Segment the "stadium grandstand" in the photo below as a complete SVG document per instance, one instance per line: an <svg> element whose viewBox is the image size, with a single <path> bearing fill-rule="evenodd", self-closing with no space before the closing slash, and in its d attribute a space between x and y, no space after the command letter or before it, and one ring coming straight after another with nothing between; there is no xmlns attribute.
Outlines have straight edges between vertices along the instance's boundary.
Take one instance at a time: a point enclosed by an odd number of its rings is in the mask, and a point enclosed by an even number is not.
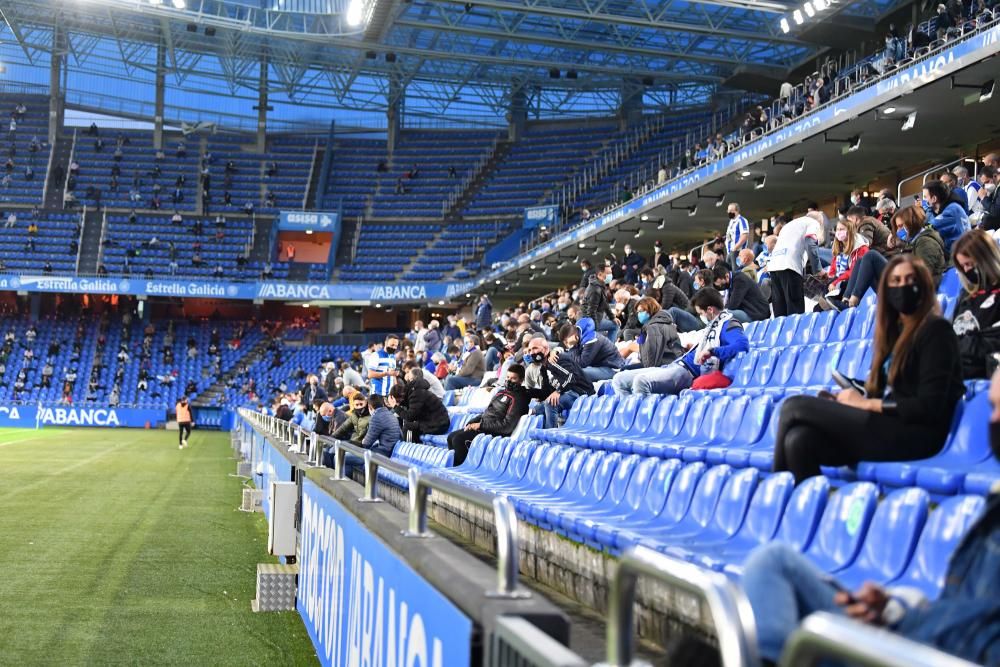
<svg viewBox="0 0 1000 667"><path fill-rule="evenodd" d="M1000 10L994 0L925 3L903 0L0 0L0 336L0 558L9 574L0 585L0 662L14 664L280 664L532 667L651 664L744 667L846 664L870 667L1000 665L1000 581L995 548L1000 531L1000 98L995 98Z"/></svg>

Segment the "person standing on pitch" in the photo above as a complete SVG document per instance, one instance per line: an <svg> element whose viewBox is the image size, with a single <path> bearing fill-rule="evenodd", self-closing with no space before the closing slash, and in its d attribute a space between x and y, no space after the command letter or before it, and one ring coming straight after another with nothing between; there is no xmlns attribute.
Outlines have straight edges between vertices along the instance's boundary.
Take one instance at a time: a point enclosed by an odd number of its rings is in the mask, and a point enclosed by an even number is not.
<svg viewBox="0 0 1000 667"><path fill-rule="evenodd" d="M189 404L187 396L182 396L176 404L175 409L179 433L179 450L188 446L187 439L191 432L193 424L191 408Z"/></svg>

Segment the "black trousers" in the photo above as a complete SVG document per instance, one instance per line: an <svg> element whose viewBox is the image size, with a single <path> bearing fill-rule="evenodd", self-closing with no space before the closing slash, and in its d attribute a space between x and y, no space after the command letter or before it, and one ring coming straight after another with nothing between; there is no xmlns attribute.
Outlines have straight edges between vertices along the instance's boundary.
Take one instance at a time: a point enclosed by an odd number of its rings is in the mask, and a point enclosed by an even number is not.
<svg viewBox="0 0 1000 667"><path fill-rule="evenodd" d="M793 270L787 269L770 272L771 288L771 300L775 317L804 313L805 307L803 288L803 277Z"/></svg>
<svg viewBox="0 0 1000 667"><path fill-rule="evenodd" d="M448 445L449 449L455 452L454 461L455 466L461 465L467 457L472 440L479 434L479 430L467 430L463 428L453 432L448 437Z"/></svg>
<svg viewBox="0 0 1000 667"><path fill-rule="evenodd" d="M853 465L861 461L900 461L915 460L933 456L941 450L947 437L947 426L942 430L916 424L907 424L899 416L876 413L844 405L831 400L809 396L792 396L782 404L775 444L773 470L778 471L792 471L797 483L809 477L821 474L820 466L834 466Z"/></svg>
<svg viewBox="0 0 1000 667"><path fill-rule="evenodd" d="M190 435L192 430L192 426L191 422L178 422L179 440L179 444L187 439Z"/></svg>

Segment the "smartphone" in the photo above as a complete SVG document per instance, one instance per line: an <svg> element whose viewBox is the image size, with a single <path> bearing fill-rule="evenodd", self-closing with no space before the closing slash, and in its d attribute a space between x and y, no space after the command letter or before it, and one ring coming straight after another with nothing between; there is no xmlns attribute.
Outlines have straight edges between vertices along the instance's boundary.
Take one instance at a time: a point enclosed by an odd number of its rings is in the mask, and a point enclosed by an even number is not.
<svg viewBox="0 0 1000 667"><path fill-rule="evenodd" d="M858 392L863 396L866 396L866 391L863 384L846 376L835 368L831 372L834 382L843 389L853 389Z"/></svg>

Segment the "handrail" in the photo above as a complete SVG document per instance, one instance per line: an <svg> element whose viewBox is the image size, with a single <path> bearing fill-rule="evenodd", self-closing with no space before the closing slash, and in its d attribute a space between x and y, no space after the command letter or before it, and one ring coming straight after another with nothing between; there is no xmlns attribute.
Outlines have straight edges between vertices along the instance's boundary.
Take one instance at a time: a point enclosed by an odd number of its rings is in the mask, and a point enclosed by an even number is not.
<svg viewBox="0 0 1000 667"><path fill-rule="evenodd" d="M715 627L723 667L759 667L760 663L753 612L744 593L722 574L702 569L689 563L673 559L646 547L638 546L623 554L611 583L607 629L607 667L628 667L632 662L635 652L633 610L637 581L640 576L652 578L703 598L707 604Z"/></svg>
<svg viewBox="0 0 1000 667"><path fill-rule="evenodd" d="M897 194L896 203L900 202L902 198L902 188L903 184L918 178L922 178L922 184L926 183L928 175L960 165L968 161L972 162L976 165L978 165L977 161L964 156L950 162L938 164L928 169L915 174L900 181L897 187ZM974 176L977 168L974 165Z"/></svg>
<svg viewBox="0 0 1000 667"><path fill-rule="evenodd" d="M329 481L345 481L349 479L343 473L346 454L350 453L363 458L365 474L365 496L358 501L375 503L382 501L377 496L376 488L377 472L381 467L406 477L410 467L392 460L363 447L337 439L321 436L320 440L334 446L334 472Z"/></svg>
<svg viewBox="0 0 1000 667"><path fill-rule="evenodd" d="M302 207L303 212L308 208L308 201L309 191L315 171L319 150L319 144L317 138L314 143L313 156L310 164L310 168L306 182L305 190L303 194Z"/></svg>
<svg viewBox="0 0 1000 667"><path fill-rule="evenodd" d="M55 151L58 138L58 132L55 138L48 138L49 155L46 167L45 179L43 184L42 201L44 206L50 185L52 168L55 157Z"/></svg>
<svg viewBox="0 0 1000 667"><path fill-rule="evenodd" d="M497 616L490 635L489 652L484 662L487 667L507 667L514 664L536 667L589 667L590 663L525 618L516 616Z"/></svg>
<svg viewBox="0 0 1000 667"><path fill-rule="evenodd" d="M103 263L103 258L107 229L107 208L105 207L103 211L101 222L101 233L99 239L98 249L97 266L95 267L98 271L98 275L100 275L99 270Z"/></svg>
<svg viewBox="0 0 1000 667"><path fill-rule="evenodd" d="M80 217L80 232L77 239L78 247L75 269L75 273L79 276L79 271L83 248L83 239L86 223L87 205L84 204Z"/></svg>
<svg viewBox="0 0 1000 667"><path fill-rule="evenodd" d="M66 206L66 198L69 191L69 181L73 174L70 168L74 160L77 141L77 130L74 128L72 142L65 176L63 184L62 199L62 206L64 210ZM52 149L54 152L54 145Z"/></svg>
<svg viewBox="0 0 1000 667"><path fill-rule="evenodd" d="M860 623L846 617L826 612L819 612L809 615L787 641L779 663L783 667L796 667L814 664L818 658L839 658L862 667L974 667L974 663L938 650L928 645L912 641L889 631Z"/></svg>
<svg viewBox="0 0 1000 667"><path fill-rule="evenodd" d="M524 599L531 596L530 592L518 589L519 567L518 563L519 553L517 528L518 524L513 504L508 497L489 494L474 488L466 487L430 471L421 471L410 467L408 474L409 498L409 529L404 533L407 537L420 538L432 537L427 528L427 495L431 489L486 509L492 509L497 540L498 580L497 590L486 592L488 598Z"/></svg>

